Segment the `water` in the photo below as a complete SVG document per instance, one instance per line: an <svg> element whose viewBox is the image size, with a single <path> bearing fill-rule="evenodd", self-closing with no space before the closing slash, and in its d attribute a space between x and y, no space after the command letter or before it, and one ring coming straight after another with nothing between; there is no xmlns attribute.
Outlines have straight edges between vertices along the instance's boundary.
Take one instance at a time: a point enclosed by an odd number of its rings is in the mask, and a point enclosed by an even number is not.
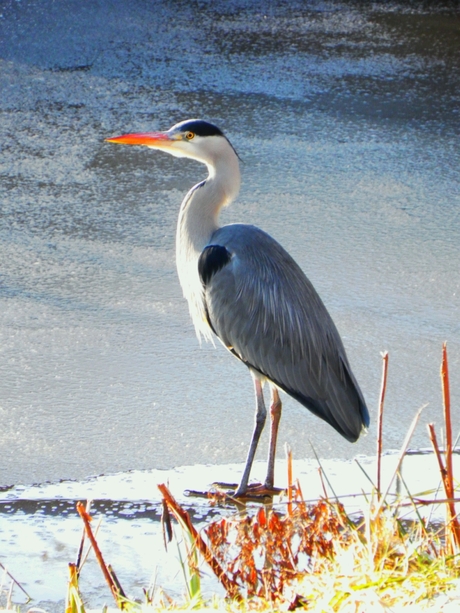
<svg viewBox="0 0 460 613"><path fill-rule="evenodd" d="M449 343L453 408L460 400L459 252L460 222L459 162L460 22L451 4L290 2L92 2L4 1L0 9L0 173L1 177L0 258L0 485L28 484L138 469L169 469L183 465L243 462L252 430L253 390L247 370L221 348L197 343L176 276L174 258L175 223L181 199L189 187L205 176L205 167L143 148L113 147L103 138L122 132L165 129L177 121L197 116L213 121L225 130L242 159L243 188L237 202L223 214L223 222L243 221L264 227L292 253L315 285L340 329L353 367L369 405L372 419L370 434L353 446L287 397L279 439L290 443L296 458L312 458L311 440L320 458L343 458L375 452L375 414L381 378L381 350L390 352L384 447L399 447L416 409L427 403L422 422L442 421L439 370L442 341ZM414 446L428 445L423 425L415 435ZM267 452L264 438L259 457Z"/></svg>

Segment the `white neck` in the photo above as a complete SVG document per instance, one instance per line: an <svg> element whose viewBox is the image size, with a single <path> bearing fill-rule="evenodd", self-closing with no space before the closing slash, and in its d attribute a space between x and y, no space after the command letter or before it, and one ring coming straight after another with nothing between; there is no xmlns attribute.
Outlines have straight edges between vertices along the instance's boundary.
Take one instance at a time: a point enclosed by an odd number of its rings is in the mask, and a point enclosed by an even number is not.
<svg viewBox="0 0 460 613"><path fill-rule="evenodd" d="M183 292L189 303L190 312L197 331L198 337L200 332L209 337L208 330L203 328L204 312L201 283L198 273L198 259L204 248L208 245L213 233L218 229L218 219L220 210L231 203L237 195L240 187L240 175L238 159L231 145L223 138L221 149L213 159L199 160L206 163L209 173L207 179L190 190L184 199L180 208L176 238L176 261L178 273Z"/></svg>

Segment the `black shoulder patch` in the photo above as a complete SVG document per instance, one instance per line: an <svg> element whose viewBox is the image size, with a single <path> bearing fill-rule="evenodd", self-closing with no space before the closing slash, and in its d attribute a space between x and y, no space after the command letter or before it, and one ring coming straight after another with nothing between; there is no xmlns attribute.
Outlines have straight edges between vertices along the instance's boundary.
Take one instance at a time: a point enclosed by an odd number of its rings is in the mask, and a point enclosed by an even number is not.
<svg viewBox="0 0 460 613"><path fill-rule="evenodd" d="M204 286L208 284L212 277L229 262L231 258L231 254L225 247L218 245L210 245L205 248L201 254L198 261L198 269L200 278Z"/></svg>
<svg viewBox="0 0 460 613"><path fill-rule="evenodd" d="M183 121L180 125L181 130L186 131L190 131L201 137L212 136L224 136L223 132L216 126L206 121L197 119L190 120Z"/></svg>

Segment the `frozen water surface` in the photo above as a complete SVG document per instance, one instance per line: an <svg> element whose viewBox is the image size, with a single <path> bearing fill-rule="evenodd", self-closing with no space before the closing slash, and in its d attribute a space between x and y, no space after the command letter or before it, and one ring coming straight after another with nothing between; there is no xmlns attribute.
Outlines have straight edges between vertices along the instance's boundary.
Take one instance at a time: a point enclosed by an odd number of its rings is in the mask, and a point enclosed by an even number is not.
<svg viewBox="0 0 460 613"><path fill-rule="evenodd" d="M315 285L336 322L373 416L369 435L352 446L290 398L285 398L279 441L291 444L295 459L312 459L311 441L320 457L337 460L375 453L375 411L380 384L381 350L390 351L384 448L399 447L416 409L426 404L423 420L441 422L439 367L442 341L449 343L452 402L456 432L460 397L459 255L460 227L459 145L460 23L451 3L281 2L106 2L6 0L0 8L0 485L44 483L133 470L170 470L181 465L222 465L244 461L252 427L253 391L246 369L218 346L198 346L176 275L174 259L175 223L183 194L206 174L203 166L142 148L114 147L103 139L121 132L167 128L178 120L199 116L223 128L242 158L243 186L238 200L224 213L222 222L245 221L266 229L292 253ZM424 426L417 429L412 445L428 445ZM266 454L267 438L262 441L259 460Z"/></svg>

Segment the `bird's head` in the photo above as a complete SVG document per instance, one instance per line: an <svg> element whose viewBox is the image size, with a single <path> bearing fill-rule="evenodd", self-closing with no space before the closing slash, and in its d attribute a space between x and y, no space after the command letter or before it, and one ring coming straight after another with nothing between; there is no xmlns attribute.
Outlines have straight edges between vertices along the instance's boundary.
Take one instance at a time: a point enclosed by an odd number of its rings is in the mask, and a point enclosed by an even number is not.
<svg viewBox="0 0 460 613"><path fill-rule="evenodd" d="M209 166L215 167L217 160L230 150L236 155L232 146L221 130L214 125L203 120L191 119L176 124L164 132L136 133L107 138L106 141L119 144L136 145L143 145L151 148L163 150L177 157L184 157L194 159Z"/></svg>

